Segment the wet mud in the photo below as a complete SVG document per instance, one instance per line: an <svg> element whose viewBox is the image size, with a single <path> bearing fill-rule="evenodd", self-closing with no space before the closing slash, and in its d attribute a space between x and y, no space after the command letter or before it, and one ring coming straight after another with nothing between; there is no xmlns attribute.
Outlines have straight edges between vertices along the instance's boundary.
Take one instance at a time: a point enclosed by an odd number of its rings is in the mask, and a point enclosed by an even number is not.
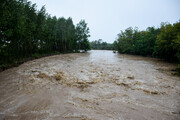
<svg viewBox="0 0 180 120"><path fill-rule="evenodd" d="M171 70L175 68L175 65L163 62L157 59L137 56L116 54L111 51L91 51L87 53L79 53L69 54L50 56L27 62L15 68L9 69L0 73L0 119L4 120L8 119L29 120L35 119L60 120L123 120L129 119L142 120L161 120L159 119L167 120L174 119L172 120L180 119L180 77L173 76Z"/></svg>

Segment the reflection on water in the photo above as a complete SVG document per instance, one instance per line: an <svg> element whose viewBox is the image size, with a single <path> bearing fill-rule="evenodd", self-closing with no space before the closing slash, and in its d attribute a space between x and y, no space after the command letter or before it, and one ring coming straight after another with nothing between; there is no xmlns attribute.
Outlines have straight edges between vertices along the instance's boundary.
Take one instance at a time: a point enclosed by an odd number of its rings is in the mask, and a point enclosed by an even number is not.
<svg viewBox="0 0 180 120"><path fill-rule="evenodd" d="M103 64L103 62L106 63L113 63L117 61L117 54L115 54L111 51L105 50L104 51L100 50L93 50L91 51L90 52L90 61L95 62L100 62L100 60Z"/></svg>
<svg viewBox="0 0 180 120"><path fill-rule="evenodd" d="M162 62L157 59L137 56L114 53L111 51L93 50L86 53L81 53L57 55L43 58L27 62L16 68L10 69L1 73L0 74L0 119L78 119L91 119L95 120L104 119L162 119L180 119L180 81L179 77L176 77L169 74L169 70L175 66L171 64Z"/></svg>

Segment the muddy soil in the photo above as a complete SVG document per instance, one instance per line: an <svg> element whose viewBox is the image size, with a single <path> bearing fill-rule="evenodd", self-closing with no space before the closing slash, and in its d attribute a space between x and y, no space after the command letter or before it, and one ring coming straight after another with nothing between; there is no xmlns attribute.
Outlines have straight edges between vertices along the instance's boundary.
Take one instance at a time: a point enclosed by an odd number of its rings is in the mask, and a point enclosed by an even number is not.
<svg viewBox="0 0 180 120"><path fill-rule="evenodd" d="M115 54L111 51L91 51L87 53L81 53L58 55L42 58L24 63L18 67L6 70L0 73L0 119L4 120L8 119L33 120L31 119L64 120L122 120L126 119L145 120L172 120L170 119L176 120L180 119L180 77L171 75L171 69L174 69L175 65L163 62L157 59L136 56L128 55Z"/></svg>

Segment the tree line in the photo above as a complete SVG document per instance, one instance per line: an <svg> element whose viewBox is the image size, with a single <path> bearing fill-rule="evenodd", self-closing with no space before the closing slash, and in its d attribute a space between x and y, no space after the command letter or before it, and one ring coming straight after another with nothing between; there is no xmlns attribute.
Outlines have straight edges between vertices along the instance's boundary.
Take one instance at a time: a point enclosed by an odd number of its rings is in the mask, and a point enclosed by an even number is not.
<svg viewBox="0 0 180 120"><path fill-rule="evenodd" d="M122 31L117 35L117 39L114 42L114 48L119 51L117 52L123 53L134 54L139 55L156 57L164 59L171 62L175 62L179 63L179 69L180 67L180 21L177 22L173 24L167 23L162 23L160 27L161 28L149 27L145 30L140 31L138 28L134 28L130 27L125 30L126 31Z"/></svg>
<svg viewBox="0 0 180 120"><path fill-rule="evenodd" d="M91 42L90 41L91 49L98 50L113 50L113 44L105 42L101 39L97 39L99 40L95 40Z"/></svg>
<svg viewBox="0 0 180 120"><path fill-rule="evenodd" d="M166 23L162 23L160 28L150 27L149 27L145 30L140 31L138 28L134 28L130 27L125 30L126 31L122 31L117 35L117 39L114 42L114 46L116 50L117 50L121 53L135 54L139 55L148 56L159 57L167 60L170 61L180 62L180 22L177 22L173 24Z"/></svg>
<svg viewBox="0 0 180 120"><path fill-rule="evenodd" d="M1 0L0 3L0 66L8 64L12 64L13 62L22 60L22 59L40 55L45 54L59 53L72 52L78 52L79 50L83 50L87 51L91 47L88 38L90 37L89 33L89 29L85 20L81 20L76 26L73 24L73 20L70 17L66 19L63 17L57 18L56 16L52 16L46 12L44 5L40 10L37 10L36 5L26 0Z"/></svg>

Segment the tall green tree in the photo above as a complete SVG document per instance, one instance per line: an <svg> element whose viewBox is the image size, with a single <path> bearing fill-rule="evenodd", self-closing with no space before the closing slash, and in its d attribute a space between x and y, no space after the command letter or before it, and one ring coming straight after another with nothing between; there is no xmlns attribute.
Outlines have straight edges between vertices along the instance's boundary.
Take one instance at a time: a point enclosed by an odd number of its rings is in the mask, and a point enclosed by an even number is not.
<svg viewBox="0 0 180 120"><path fill-rule="evenodd" d="M87 26L87 22L86 24L85 20L82 20L77 24L76 29L76 37L78 48L79 49L85 50L86 51L90 49L90 44L88 39L90 36L89 32L89 28Z"/></svg>

